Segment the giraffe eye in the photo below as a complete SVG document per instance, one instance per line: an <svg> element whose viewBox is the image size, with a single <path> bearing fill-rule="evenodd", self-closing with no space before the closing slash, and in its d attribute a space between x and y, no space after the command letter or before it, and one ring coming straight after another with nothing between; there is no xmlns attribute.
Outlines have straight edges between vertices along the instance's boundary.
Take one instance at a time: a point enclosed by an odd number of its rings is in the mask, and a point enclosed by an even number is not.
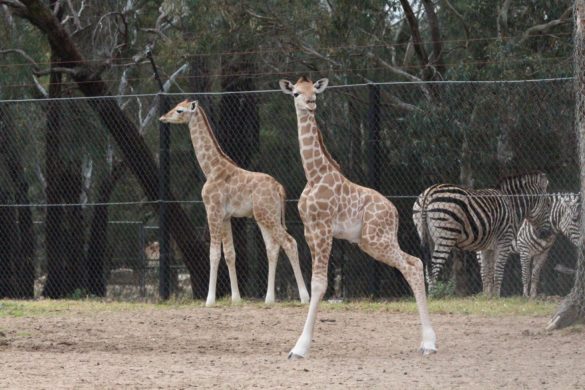
<svg viewBox="0 0 585 390"><path fill-rule="evenodd" d="M299 96L299 94L300 93L296 92L294 93L293 94L293 95L295 98Z"/></svg>
<svg viewBox="0 0 585 390"><path fill-rule="evenodd" d="M181 109L178 109L177 112L179 114L183 113L185 111Z"/></svg>

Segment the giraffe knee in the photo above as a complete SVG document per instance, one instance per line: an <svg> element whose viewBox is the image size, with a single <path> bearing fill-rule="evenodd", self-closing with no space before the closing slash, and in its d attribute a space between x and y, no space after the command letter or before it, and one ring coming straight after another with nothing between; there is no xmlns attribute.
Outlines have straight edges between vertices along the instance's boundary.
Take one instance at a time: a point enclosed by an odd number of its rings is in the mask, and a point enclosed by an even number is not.
<svg viewBox="0 0 585 390"><path fill-rule="evenodd" d="M319 299L320 300L322 299L326 291L327 287L327 279L315 278L313 278L311 282L311 296Z"/></svg>

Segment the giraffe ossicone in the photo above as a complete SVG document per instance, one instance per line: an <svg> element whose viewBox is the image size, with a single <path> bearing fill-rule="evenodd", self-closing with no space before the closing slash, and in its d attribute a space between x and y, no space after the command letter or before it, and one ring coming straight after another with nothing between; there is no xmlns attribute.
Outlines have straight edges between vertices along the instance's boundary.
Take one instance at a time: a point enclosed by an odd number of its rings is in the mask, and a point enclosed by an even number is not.
<svg viewBox="0 0 585 390"><path fill-rule="evenodd" d="M291 263L298 288L300 298L303 303L309 303L309 295L301 272L296 241L286 230L285 219L285 188L272 177L263 173L247 171L241 168L222 151L212 130L205 112L198 101L183 100L166 114L160 117L160 121L167 123L188 125L196 157L206 179L202 189L202 198L205 206L210 235L210 272L209 287L206 305L211 306L216 302L216 289L218 268L222 250L227 264L230 280L232 301L237 302L241 300L236 273L236 255L233 243L231 224L231 217L249 217L255 219L261 231L265 243L269 265L267 293L265 303L275 302L275 274L279 251L282 246Z"/></svg>
<svg viewBox="0 0 585 390"><path fill-rule="evenodd" d="M283 92L293 96L297 117L298 136L302 163L307 183L299 199L298 208L305 230L305 237L312 256L312 269L311 296L308 315L302 333L293 349L289 353L289 359L303 358L307 356L312 341L318 306L325 293L327 286L327 269L333 238L344 239L357 244L365 252L377 260L399 269L411 287L417 303L422 329L422 341L419 348L424 355L436 352L436 337L429 318L424 281L423 265L419 259L404 252L400 249L397 238L398 224L398 213L394 205L386 198L375 190L352 183L341 172L339 165L327 151L315 118L316 96L327 88L328 80L323 78L314 83L302 76L295 84L287 80L280 80L279 84Z"/></svg>

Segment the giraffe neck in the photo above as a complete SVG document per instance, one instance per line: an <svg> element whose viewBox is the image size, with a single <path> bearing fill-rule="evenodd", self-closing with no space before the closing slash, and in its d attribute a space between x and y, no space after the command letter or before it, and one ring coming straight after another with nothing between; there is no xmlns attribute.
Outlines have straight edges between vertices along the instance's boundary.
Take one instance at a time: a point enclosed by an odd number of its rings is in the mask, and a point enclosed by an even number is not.
<svg viewBox="0 0 585 390"><path fill-rule="evenodd" d="M321 134L316 122L314 113L306 110L297 110L298 128L298 133L301 157L306 178L309 183L317 182L324 174L333 171L340 171L339 166L333 159L323 143Z"/></svg>
<svg viewBox="0 0 585 390"><path fill-rule="evenodd" d="M190 135L196 156L203 173L207 179L221 172L224 172L226 168L237 166L223 151L219 145L210 125L207 117L204 111L198 106L198 113L192 115L189 124Z"/></svg>

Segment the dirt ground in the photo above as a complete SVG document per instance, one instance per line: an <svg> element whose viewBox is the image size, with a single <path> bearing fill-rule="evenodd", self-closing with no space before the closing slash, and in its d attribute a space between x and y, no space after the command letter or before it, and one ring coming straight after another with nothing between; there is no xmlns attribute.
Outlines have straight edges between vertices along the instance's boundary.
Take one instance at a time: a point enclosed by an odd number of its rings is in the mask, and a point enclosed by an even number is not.
<svg viewBox="0 0 585 390"><path fill-rule="evenodd" d="M585 334L582 327L553 333L542 331L548 318L508 316L499 318L464 315L433 314L432 318L438 339L439 353L423 357L416 352L420 333L417 316L413 314L398 314L380 311L350 311L325 308L320 311L310 358L299 361L287 361L287 354L300 334L307 307L245 305L207 309L193 306L93 313L65 311L62 315L40 318L0 318L0 388L249 388L309 388L452 389L456 388L475 389L585 389Z"/></svg>

